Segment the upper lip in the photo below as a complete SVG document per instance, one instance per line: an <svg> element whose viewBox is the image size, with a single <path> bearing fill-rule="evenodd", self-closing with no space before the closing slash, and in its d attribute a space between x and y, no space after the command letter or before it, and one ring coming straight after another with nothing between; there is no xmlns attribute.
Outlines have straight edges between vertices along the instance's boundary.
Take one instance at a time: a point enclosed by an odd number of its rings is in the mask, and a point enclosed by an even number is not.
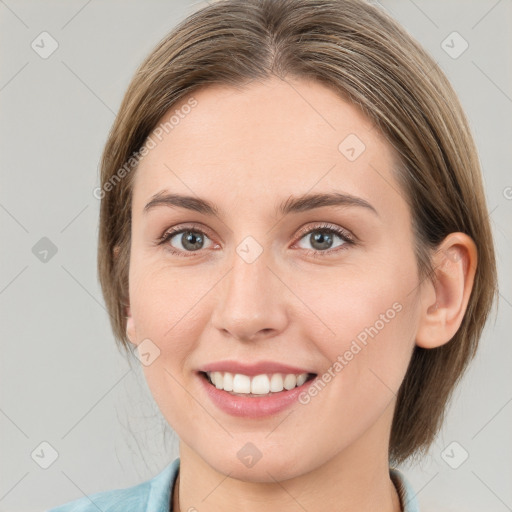
<svg viewBox="0 0 512 512"><path fill-rule="evenodd" d="M262 361L255 363L244 363L236 361L225 360L210 363L203 366L198 371L206 372L221 371L250 376L254 376L262 374L270 374L275 373L292 374L315 373L306 369L292 366L270 361Z"/></svg>

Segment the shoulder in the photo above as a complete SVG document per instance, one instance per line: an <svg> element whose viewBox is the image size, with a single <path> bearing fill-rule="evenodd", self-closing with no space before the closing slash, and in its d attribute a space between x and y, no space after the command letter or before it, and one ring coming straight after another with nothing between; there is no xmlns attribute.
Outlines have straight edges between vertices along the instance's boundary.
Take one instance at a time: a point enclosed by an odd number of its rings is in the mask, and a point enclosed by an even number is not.
<svg viewBox="0 0 512 512"><path fill-rule="evenodd" d="M98 512L98 510L105 512L115 512L123 510L145 510L145 506L148 498L148 481L136 486L124 489L119 489L100 492L71 501L55 508L50 509L46 512Z"/></svg>
<svg viewBox="0 0 512 512"><path fill-rule="evenodd" d="M168 512L171 490L176 479L179 467L179 457L163 469L158 475L147 481L131 487L100 492L71 501L45 512L99 512L110 512L143 511L150 510L156 512Z"/></svg>

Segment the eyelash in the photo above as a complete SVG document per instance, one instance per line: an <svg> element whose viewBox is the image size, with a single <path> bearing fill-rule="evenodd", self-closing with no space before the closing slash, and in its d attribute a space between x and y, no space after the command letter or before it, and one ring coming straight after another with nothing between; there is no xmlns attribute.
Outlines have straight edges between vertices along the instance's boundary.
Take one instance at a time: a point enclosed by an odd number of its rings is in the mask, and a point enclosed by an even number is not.
<svg viewBox="0 0 512 512"><path fill-rule="evenodd" d="M316 231L320 231L336 235L343 240L343 244L334 249L329 249L324 251L312 250L306 250L307 254L315 258L321 258L347 249L348 247L356 244L354 238L344 229L328 223L324 223L320 225L304 229L299 232L297 241L299 241L307 235ZM201 227L193 225L183 226L166 231L157 241L158 246L166 244L172 238L178 234L189 231L207 236L209 238L207 233ZM183 257L190 257L201 251L195 251L183 252L175 249L169 244L166 248L171 254Z"/></svg>

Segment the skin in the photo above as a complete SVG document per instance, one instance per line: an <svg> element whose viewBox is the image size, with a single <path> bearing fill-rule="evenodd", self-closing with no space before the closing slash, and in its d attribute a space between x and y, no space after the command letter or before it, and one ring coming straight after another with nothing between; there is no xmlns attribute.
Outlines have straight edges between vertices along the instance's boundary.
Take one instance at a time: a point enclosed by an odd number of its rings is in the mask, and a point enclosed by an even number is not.
<svg viewBox="0 0 512 512"><path fill-rule="evenodd" d="M319 510L399 512L399 498L389 476L388 443L396 397L415 344L429 349L448 342L460 326L469 298L476 265L476 247L464 233L451 233L433 255L438 281L437 285L419 279L413 248L412 216L392 171L396 154L372 123L352 105L318 82L273 80L252 83L242 91L222 85L209 86L192 94L199 104L143 158L134 178L127 334L134 346L149 338L161 352L144 370L148 385L164 417L180 437L181 468L173 500L174 510L222 511ZM265 360L281 362L324 374L364 328L371 326L396 302L403 307L306 406L298 403L276 415L258 419L234 417L219 410L207 397L195 372L206 363L227 359L251 362ZM335 191L349 193L367 200L379 213L358 206L324 207L284 216L275 214L276 205L294 195ZM165 205L142 211L153 195L163 190L205 198L219 207L221 214L213 216ZM194 222L205 232L198 251L186 250L181 233L160 246L155 243L169 229ZM324 222L346 229L357 241L350 246L334 233L331 245L315 246L310 232ZM356 134L367 148L352 162L337 147L349 134ZM254 237L263 252L249 264L235 249L248 236ZM253 467L245 467L236 453L250 441L263 455ZM187 256L172 255L169 246ZM180 105L161 118L165 121Z"/></svg>

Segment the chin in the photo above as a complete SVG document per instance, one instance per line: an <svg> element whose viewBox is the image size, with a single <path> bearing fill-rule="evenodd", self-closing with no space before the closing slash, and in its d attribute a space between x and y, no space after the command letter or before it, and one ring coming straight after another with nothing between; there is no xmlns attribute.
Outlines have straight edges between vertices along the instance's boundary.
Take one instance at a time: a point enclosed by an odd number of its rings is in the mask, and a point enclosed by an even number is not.
<svg viewBox="0 0 512 512"><path fill-rule="evenodd" d="M315 468L315 461L309 459L306 454L285 452L282 445L268 444L260 450L256 449L257 442L252 445L250 441L239 443L243 448L233 449L234 442L224 450L215 451L200 455L204 462L220 473L241 481L257 483L275 483L275 481L283 481L297 477ZM320 466L323 461L316 461L316 466ZM264 445L263 440L258 446Z"/></svg>

